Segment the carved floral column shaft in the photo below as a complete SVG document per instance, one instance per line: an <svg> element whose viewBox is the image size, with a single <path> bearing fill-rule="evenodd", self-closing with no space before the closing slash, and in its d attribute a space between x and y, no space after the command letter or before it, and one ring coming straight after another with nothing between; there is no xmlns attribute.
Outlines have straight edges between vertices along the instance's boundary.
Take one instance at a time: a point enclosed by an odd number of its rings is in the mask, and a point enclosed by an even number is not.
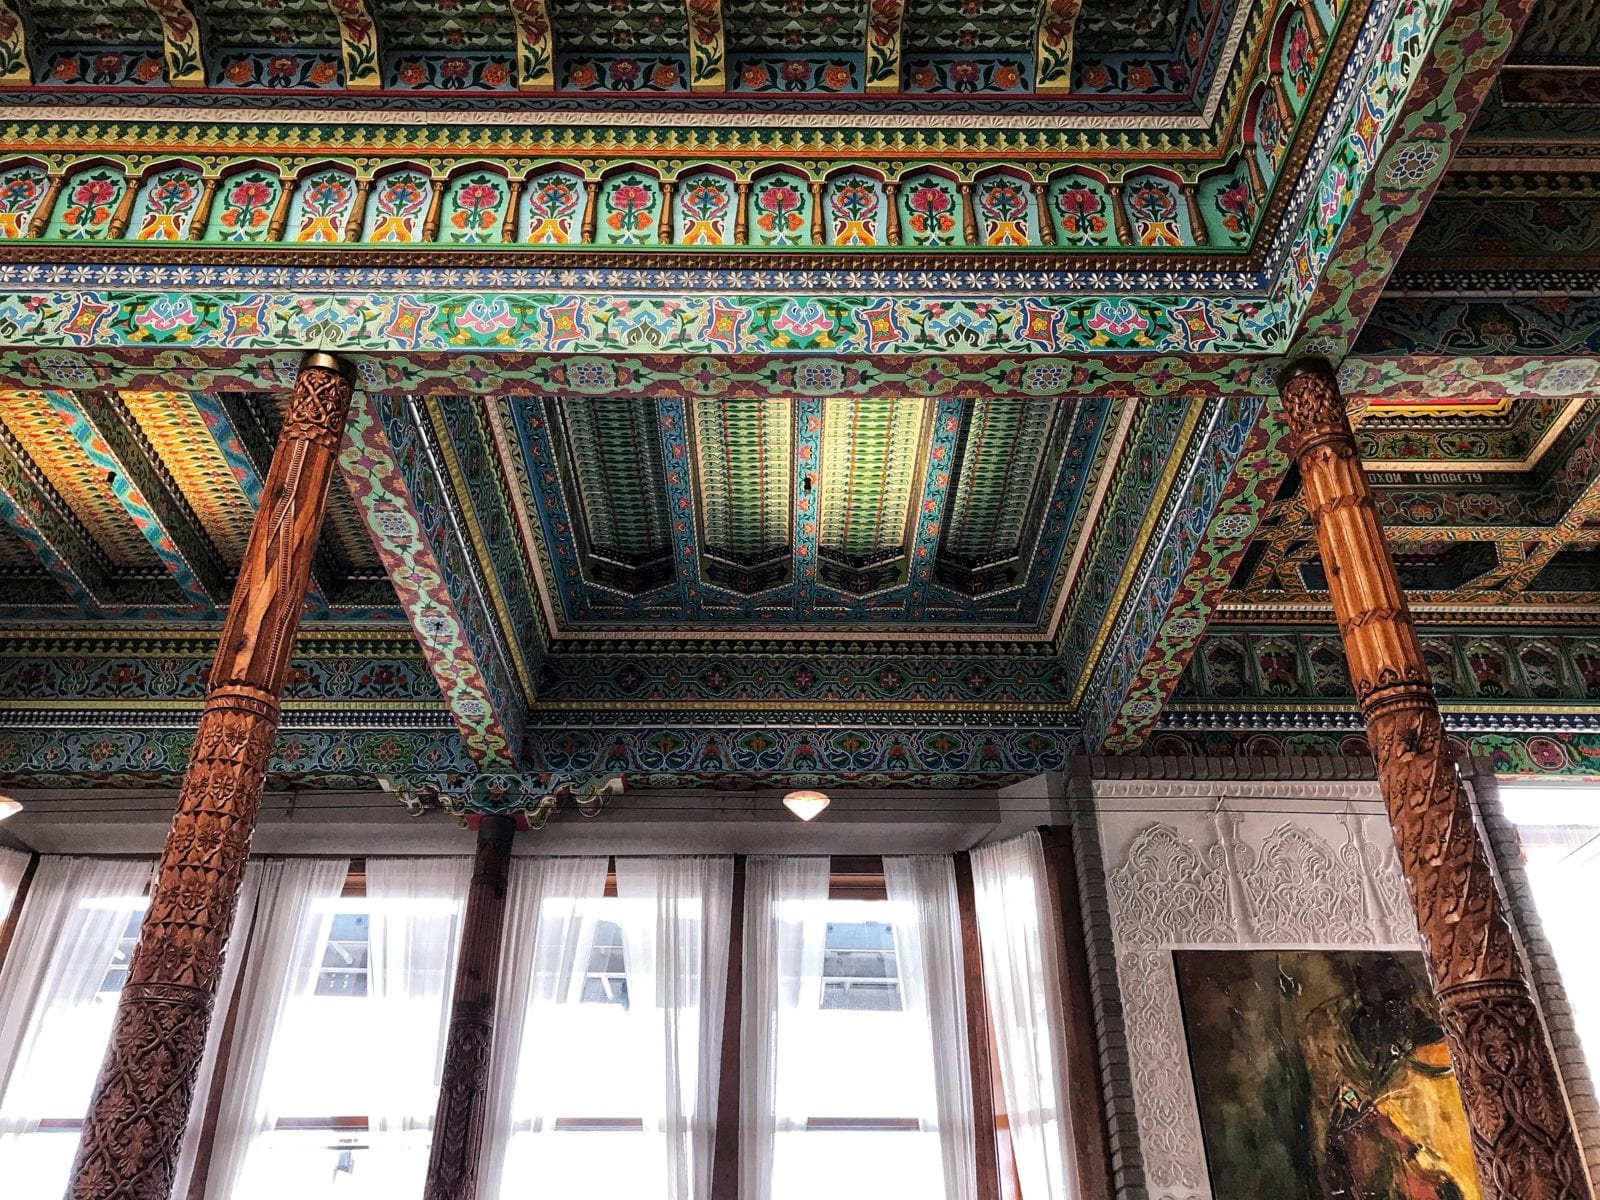
<svg viewBox="0 0 1600 1200"><path fill-rule="evenodd" d="M1445 736L1422 652L1331 368L1323 360L1305 360L1289 369L1281 390L1292 450L1300 466L1304 499L1313 523L1350 672L1363 713L1400 860L1426 951L1450 1054L1463 1098L1485 1200L1584 1200L1591 1196L1562 1088L1481 836Z"/></svg>
<svg viewBox="0 0 1600 1200"><path fill-rule="evenodd" d="M424 1200L474 1200L486 1109L488 1077L511 849L516 824L509 816L484 816L480 821L474 870L466 904L442 1073L441 1089L435 1118Z"/></svg>
<svg viewBox="0 0 1600 1200"><path fill-rule="evenodd" d="M69 1195L75 1200L166 1200L186 1123L279 716L280 702L352 392L350 367L325 353L307 355L293 390L208 682L207 696L149 905L118 1006L112 1038L82 1135Z"/></svg>

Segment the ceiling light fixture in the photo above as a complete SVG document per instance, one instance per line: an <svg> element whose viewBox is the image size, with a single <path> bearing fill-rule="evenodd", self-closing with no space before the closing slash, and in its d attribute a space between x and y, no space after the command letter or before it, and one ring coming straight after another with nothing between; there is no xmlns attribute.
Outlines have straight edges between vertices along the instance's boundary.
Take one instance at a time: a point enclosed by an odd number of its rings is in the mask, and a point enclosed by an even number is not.
<svg viewBox="0 0 1600 1200"><path fill-rule="evenodd" d="M0 796L0 822L10 817L21 811L23 806L20 802L5 796Z"/></svg>
<svg viewBox="0 0 1600 1200"><path fill-rule="evenodd" d="M803 789L790 792L784 796L783 803L788 809L803 821L811 821L830 804L830 798L824 793L814 790Z"/></svg>

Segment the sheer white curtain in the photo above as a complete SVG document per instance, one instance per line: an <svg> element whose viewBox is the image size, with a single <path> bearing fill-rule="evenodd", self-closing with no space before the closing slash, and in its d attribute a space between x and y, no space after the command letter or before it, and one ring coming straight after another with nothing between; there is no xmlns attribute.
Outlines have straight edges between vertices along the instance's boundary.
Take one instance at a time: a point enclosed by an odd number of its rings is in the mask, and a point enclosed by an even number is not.
<svg viewBox="0 0 1600 1200"><path fill-rule="evenodd" d="M248 965L239 993L239 1011L226 1080L223 1084L205 1194L208 1200L227 1200L242 1189L247 1161L275 1124L274 1091L268 1084L269 1055L293 1000L313 992L334 909L349 869L349 859L299 860L251 863L255 880L255 903L247 906L248 892L240 900L241 922L248 913L254 927ZM268 1168L252 1184L264 1193L276 1194ZM230 946L241 946L252 930L236 927ZM173 1196L182 1200L186 1190L175 1186ZM220 1028L225 1016L215 1018L213 1032ZM222 997L233 995L225 979ZM292 1071L296 1064L284 1063L283 1070Z"/></svg>
<svg viewBox="0 0 1600 1200"><path fill-rule="evenodd" d="M727 977L732 887L732 859L683 857L616 860L620 920L633 1020L645 1022L641 1043L649 1049L658 1085L655 1103L642 1115L647 1133L658 1135L663 1200L704 1200L709 1197Z"/></svg>
<svg viewBox="0 0 1600 1200"><path fill-rule="evenodd" d="M933 1085L926 1110L918 1115L923 1131L938 1133L946 1200L976 1200L975 1123L968 1046L960 922L952 857L942 856L886 857L883 861L887 897L891 907L902 999L907 1014L924 1028L932 1065Z"/></svg>
<svg viewBox="0 0 1600 1200"><path fill-rule="evenodd" d="M604 895L608 861L602 857L514 858L510 871L487 1094L487 1109L480 1162L478 1194L489 1198L541 1192L539 1181L545 1179L535 1144L539 1135L548 1131L548 1089L540 1084L548 1079L551 1050L563 1041L558 1006L574 991L575 981L581 982L592 931L593 907Z"/></svg>
<svg viewBox="0 0 1600 1200"><path fill-rule="evenodd" d="M369 1063L371 1132L375 1148L386 1140L408 1151L425 1148L437 1103L451 993L459 948L463 910L472 872L472 859L461 857L367 859L366 884L369 907L369 993L373 1039Z"/></svg>
<svg viewBox="0 0 1600 1200"><path fill-rule="evenodd" d="M0 848L0 922L10 911L31 857L28 853L7 848Z"/></svg>
<svg viewBox="0 0 1600 1200"><path fill-rule="evenodd" d="M0 1174L9 1200L52 1200L63 1193L78 1138L76 1133L40 1134L41 1118L80 1118L86 1113L110 1033L121 981L110 976L122 942L143 908L151 870L150 862L45 856L35 873L0 980Z"/></svg>
<svg viewBox="0 0 1600 1200"><path fill-rule="evenodd" d="M824 858L751 858L746 863L741 1061L740 1200L773 1200L779 1135L804 1131L807 1115L793 1088L780 1087L780 1053L793 1029L819 1003L827 925L816 917L828 898L829 862Z"/></svg>
<svg viewBox="0 0 1600 1200"><path fill-rule="evenodd" d="M1069 1126L1062 1031L1064 1027L1053 909L1046 901L1045 870L1042 843L1036 831L974 852L971 857L986 992L1019 1181L1023 1196L1067 1200L1077 1195L1077 1183L1068 1146Z"/></svg>

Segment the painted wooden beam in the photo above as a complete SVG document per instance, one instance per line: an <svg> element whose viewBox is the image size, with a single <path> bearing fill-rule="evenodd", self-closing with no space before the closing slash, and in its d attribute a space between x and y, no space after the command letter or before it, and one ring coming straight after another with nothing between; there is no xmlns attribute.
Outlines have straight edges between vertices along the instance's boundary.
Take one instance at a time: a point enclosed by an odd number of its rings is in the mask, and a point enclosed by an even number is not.
<svg viewBox="0 0 1600 1200"><path fill-rule="evenodd" d="M115 393L50 391L41 393L69 427L81 450L107 477L108 484L187 599L208 608L219 606L229 593L229 570L122 400Z"/></svg>
<svg viewBox="0 0 1600 1200"><path fill-rule="evenodd" d="M1188 440L1182 474L1173 481L1159 527L1139 560L1141 575L1120 607L1120 614L1093 668L1082 711L1085 742L1091 753L1129 753L1140 747L1187 665L1288 465L1282 447L1283 426L1267 399L1235 399L1219 402L1198 400L1202 421Z"/></svg>
<svg viewBox="0 0 1600 1200"><path fill-rule="evenodd" d="M33 551L48 574L84 609L114 603L117 598L111 564L54 488L48 482L7 428L0 424L0 517Z"/></svg>
<svg viewBox="0 0 1600 1200"><path fill-rule="evenodd" d="M339 459L351 494L365 521L397 595L470 754L484 767L516 766L520 758L527 709L447 482L426 440L423 421L412 400L357 395Z"/></svg>
<svg viewBox="0 0 1600 1200"><path fill-rule="evenodd" d="M190 0L144 0L145 5L160 19L163 41L163 58L168 86L176 87L203 87L207 83L200 24L196 11Z"/></svg>
<svg viewBox="0 0 1600 1200"><path fill-rule="evenodd" d="M546 0L510 0L510 7L516 31L516 77L519 90L534 92L550 92L556 88L555 71L556 51L553 28Z"/></svg>
<svg viewBox="0 0 1600 1200"><path fill-rule="evenodd" d="M27 85L33 82L34 68L27 40L27 32L17 0L0 0L0 85Z"/></svg>
<svg viewBox="0 0 1600 1200"><path fill-rule="evenodd" d="M340 44L346 87L353 90L371 90L383 87L378 28L373 10L367 0L329 0L329 5L338 22Z"/></svg>
<svg viewBox="0 0 1600 1200"><path fill-rule="evenodd" d="M719 92L727 90L727 39L721 0L685 0L689 38L689 82L692 91Z"/></svg>
<svg viewBox="0 0 1600 1200"><path fill-rule="evenodd" d="M1041 0L1035 51L1034 91L1038 93L1070 93L1072 86L1075 25L1082 6L1082 0Z"/></svg>
<svg viewBox="0 0 1600 1200"><path fill-rule="evenodd" d="M869 93L897 92L902 88L902 39L906 0L870 0L867 19L863 87Z"/></svg>

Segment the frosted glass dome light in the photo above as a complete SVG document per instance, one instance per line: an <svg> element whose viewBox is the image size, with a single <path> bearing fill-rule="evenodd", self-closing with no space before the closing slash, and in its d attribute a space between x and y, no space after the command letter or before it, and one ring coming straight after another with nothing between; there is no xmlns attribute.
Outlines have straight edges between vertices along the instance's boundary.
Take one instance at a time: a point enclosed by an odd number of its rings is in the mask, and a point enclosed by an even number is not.
<svg viewBox="0 0 1600 1200"><path fill-rule="evenodd" d="M784 796L783 803L787 808L803 821L811 821L830 804L830 797L819 791L803 789L790 792Z"/></svg>

